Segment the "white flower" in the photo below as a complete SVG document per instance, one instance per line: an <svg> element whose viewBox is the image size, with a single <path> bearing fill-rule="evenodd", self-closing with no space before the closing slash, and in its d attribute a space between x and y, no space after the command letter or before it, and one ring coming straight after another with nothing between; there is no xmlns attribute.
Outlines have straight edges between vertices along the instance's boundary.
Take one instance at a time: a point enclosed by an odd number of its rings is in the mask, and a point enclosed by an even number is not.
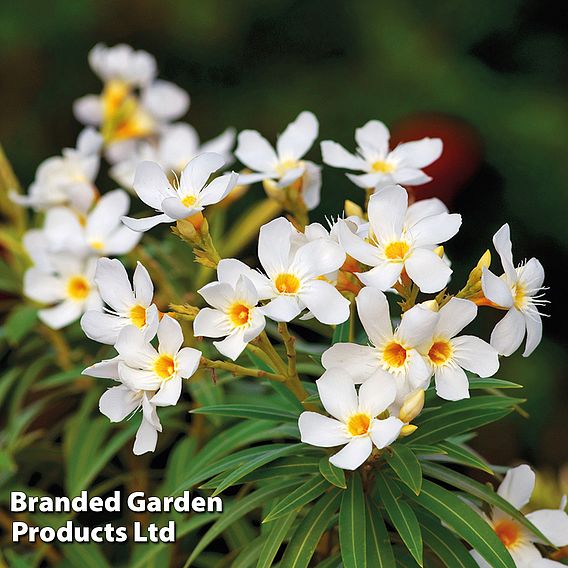
<svg viewBox="0 0 568 568"><path fill-rule="evenodd" d="M413 210L408 207L408 194L401 186L387 186L377 191L369 200L368 211L370 226L368 241L361 239L340 222L339 231L340 242L348 254L357 260L374 268L366 272L356 274L365 285L384 290L391 288L400 277L403 269L424 293L438 292L446 285L452 272L448 265L433 250L437 245L446 241L456 234L461 224L461 215L443 212L429 215L423 209Z"/></svg>
<svg viewBox="0 0 568 568"><path fill-rule="evenodd" d="M118 255L128 254L140 241L141 234L122 225L121 218L128 212L130 205L130 198L124 190L116 189L103 195L85 219L80 217L67 207L54 207L47 212L43 229L43 233L48 244L51 252L71 251L77 254Z"/></svg>
<svg viewBox="0 0 568 568"><path fill-rule="evenodd" d="M119 354L118 374L122 382L133 390L142 390L155 392L151 399L152 404L159 406L170 406L176 404L181 394L182 380L191 377L197 369L201 355L198 350L187 347L182 348L184 338L180 324L168 315L164 315L157 328L158 345L157 351L148 341L146 334L136 326L126 326L120 333L115 347Z"/></svg>
<svg viewBox="0 0 568 568"><path fill-rule="evenodd" d="M124 187L129 188L133 187L136 168L141 161L155 161L166 171L173 171L179 174L193 158L202 153L211 152L221 155L227 166L232 160L231 150L234 144L235 136L234 129L229 128L212 140L201 144L196 130L188 124L177 123L163 129L156 146L146 141L140 142L131 155L111 167L110 176Z"/></svg>
<svg viewBox="0 0 568 568"><path fill-rule="evenodd" d="M61 156L51 157L41 163L36 172L35 181L30 185L28 195L22 195L12 192L10 196L13 201L19 204L32 207L37 210L45 210L57 205L68 205L81 212L87 211L95 198L96 192L93 184L99 170L100 160L99 152L102 142L100 135L94 129L88 128L82 131L78 137L76 149L68 148L64 149Z"/></svg>
<svg viewBox="0 0 568 568"><path fill-rule="evenodd" d="M387 184L420 185L428 182L432 179L421 170L440 158L443 146L441 138L425 138L421 140L400 144L393 150L389 152L389 145L390 133L386 126L378 120L372 120L356 130L355 135L357 146L356 154L352 154L339 144L332 141L324 141L320 144L324 163L334 167L366 172L361 175L347 174L348 178L361 188L372 188L380 184Z"/></svg>
<svg viewBox="0 0 568 568"><path fill-rule="evenodd" d="M494 508L487 520L509 552L518 568L543 568L557 566L561 568L564 564L543 558L539 550L534 543L541 543L540 539L522 525L505 513ZM508 471L498 490L498 494L516 508L520 509L528 503L534 489L535 481L535 474L529 466L523 464ZM564 510L566 504L564 499L561 509L553 510L548 509L535 511L525 516L554 546L563 546L568 545L568 516ZM483 568L492 568L475 549L472 554L479 566Z"/></svg>
<svg viewBox="0 0 568 568"><path fill-rule="evenodd" d="M370 341L370 346L347 343L337 343L322 354L322 365L327 369L338 367L347 369L357 382L364 382L375 376L389 375L397 391L397 404L401 404L405 397L414 390L426 388L432 372L426 360L417 348L431 337L439 314L421 305L417 305L404 313L400 325L393 331L386 295L377 289L366 287L361 290L356 299L358 315Z"/></svg>
<svg viewBox="0 0 568 568"><path fill-rule="evenodd" d="M238 137L238 143L235 155L242 163L256 173L240 176L239 183L251 183L262 180L272 180L276 182L277 188L284 188L300 180L302 197L309 211L319 205L321 184L321 170L316 164L302 159L312 146L318 135L319 125L316 117L311 112L305 111L300 113L294 122L290 123L282 134L278 137L275 150L265 138L261 136L259 132L252 130L246 130L241 132Z"/></svg>
<svg viewBox="0 0 568 568"><path fill-rule="evenodd" d="M332 464L343 469L356 470L370 455L374 445L381 449L393 443L398 437L403 424L398 418L391 416L385 419L376 418L392 404L397 393L393 382L380 377L374 377L363 384L357 394L353 379L346 375L346 370L334 368L326 371L316 383L320 399L325 409L333 418L313 412L303 412L299 418L299 426L302 442L321 447L346 446L329 459Z"/></svg>
<svg viewBox="0 0 568 568"><path fill-rule="evenodd" d="M261 299L271 300L262 309L266 316L276 321L285 322L291 321L306 308L322 323L333 325L341 323L349 317L349 301L342 296L333 285L326 281L324 276L339 269L345 260L345 254L339 245L329 239L319 238L297 247L297 230L282 216L261 227L258 246L258 257L267 277L254 271L240 263L243 272L255 285Z"/></svg>
<svg viewBox="0 0 568 568"><path fill-rule="evenodd" d="M53 329L59 329L68 325L78 319L88 309L102 309L102 302L95 285L94 278L96 259L92 258L85 260L76 256L60 254L52 257L49 271L43 270L37 267L32 267L25 272L23 286L25 295L33 300L47 304L56 304L52 307L39 310L38 314L41 321Z"/></svg>
<svg viewBox="0 0 568 568"><path fill-rule="evenodd" d="M158 164L151 162L143 162L137 167L134 183L134 188L137 194L142 201L161 213L153 217L138 219L123 216L122 220L127 226L136 231L146 231L160 223L169 223L192 216L202 211L205 207L219 202L233 189L238 178L237 173L224 174L207 183L212 173L224 166L224 159L216 153L204 153L192 159L182 172L178 187L174 188L163 171Z"/></svg>
<svg viewBox="0 0 568 568"><path fill-rule="evenodd" d="M419 348L429 362L435 377L436 391L439 396L447 400L458 400L469 397L468 379L464 369L473 372L482 377L492 376L499 369L499 363L497 351L487 343L478 337L465 335L456 337L459 332L475 319L477 312L477 306L471 301L454 297L438 311L439 316L431 338Z"/></svg>
<svg viewBox="0 0 568 568"><path fill-rule="evenodd" d="M515 352L521 344L526 332L526 343L523 356L527 357L533 352L540 342L542 337L542 326L541 315L538 311L538 307L548 302L542 299L543 294L544 270L541 264L535 257L515 268L513 262L509 225L505 223L493 237L494 245L501 259L504 274L498 277L486 268L483 269L482 280L482 287L485 297L498 306L508 310L504 318L497 324L492 333L490 341L500 354L508 356Z"/></svg>
<svg viewBox="0 0 568 568"><path fill-rule="evenodd" d="M94 279L101 297L108 306L104 311L90 310L85 313L81 320L81 326L87 337L99 342L112 345L116 343L120 331L127 325L133 325L142 330L150 333L149 341L154 336L155 330L151 331L158 322L158 309L152 302L154 289L153 284L145 267L138 261L133 279L134 291L131 287L126 270L120 261L115 259L102 258L98 260Z"/></svg>
<svg viewBox="0 0 568 568"><path fill-rule="evenodd" d="M213 342L220 353L234 360L242 353L248 343L259 335L265 327L265 318L261 308L257 306L259 299L259 295L254 285L242 272L241 262L231 259L222 259L217 266L218 281L210 283L197 291L213 308L204 308L200 310L194 321L194 336L225 337L222 341Z"/></svg>

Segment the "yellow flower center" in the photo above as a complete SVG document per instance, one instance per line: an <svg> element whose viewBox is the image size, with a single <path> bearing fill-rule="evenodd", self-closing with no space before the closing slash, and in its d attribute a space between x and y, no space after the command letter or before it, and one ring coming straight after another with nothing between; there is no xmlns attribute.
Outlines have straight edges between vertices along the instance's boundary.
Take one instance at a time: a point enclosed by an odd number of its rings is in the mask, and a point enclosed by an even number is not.
<svg viewBox="0 0 568 568"><path fill-rule="evenodd" d="M378 160L373 163L371 167L373 171L383 173L389 173L393 171L394 171L395 167L393 164L385 161Z"/></svg>
<svg viewBox="0 0 568 568"><path fill-rule="evenodd" d="M129 317L133 324L139 328L145 327L146 323L146 308L139 303L131 308L129 313Z"/></svg>
<svg viewBox="0 0 568 568"><path fill-rule="evenodd" d="M387 259L392 260L403 260L407 254L409 250L409 246L406 242L402 241L396 241L390 243L385 247L384 252Z"/></svg>
<svg viewBox="0 0 568 568"><path fill-rule="evenodd" d="M494 525L494 530L498 537L506 548L509 549L514 548L518 544L521 539L521 532L518 524L511 520L504 519Z"/></svg>
<svg viewBox="0 0 568 568"><path fill-rule="evenodd" d="M514 304L517 309L521 309L525 306L526 302L526 296L525 289L522 285L518 283L515 287L514 292Z"/></svg>
<svg viewBox="0 0 568 568"><path fill-rule="evenodd" d="M285 160L277 164L276 168L276 172L282 177L286 172L292 169L296 168L300 166L300 162L296 160L291 159Z"/></svg>
<svg viewBox="0 0 568 568"><path fill-rule="evenodd" d="M430 348L428 354L430 361L435 365L441 365L447 362L451 357L452 353L452 349L451 345L448 341L444 340L440 340L434 342Z"/></svg>
<svg viewBox="0 0 568 568"><path fill-rule="evenodd" d="M232 324L236 327L248 324L249 323L251 310L249 306L239 302L236 302L229 307L228 314L230 320Z"/></svg>
<svg viewBox="0 0 568 568"><path fill-rule="evenodd" d="M164 380L170 379L175 372L176 368L175 361L171 355L164 354L160 354L154 361L154 371L158 377Z"/></svg>
<svg viewBox="0 0 568 568"><path fill-rule="evenodd" d="M407 355L407 351L402 345L398 343L393 341L387 345L384 349L383 354L383 358L386 364L390 367L398 368L403 366L405 363Z"/></svg>
<svg viewBox="0 0 568 568"><path fill-rule="evenodd" d="M89 282L84 276L80 275L75 275L68 279L66 288L67 292L67 296L72 300L77 301L81 301L86 299L90 292L91 287Z"/></svg>
<svg viewBox="0 0 568 568"><path fill-rule="evenodd" d="M187 195L182 199L182 203L185 207L190 208L196 203L197 199L194 195Z"/></svg>
<svg viewBox="0 0 568 568"><path fill-rule="evenodd" d="M102 251L104 248L104 243L102 240L94 239L89 242L89 243L91 247L92 248L98 251Z"/></svg>
<svg viewBox="0 0 568 568"><path fill-rule="evenodd" d="M288 273L282 273L277 276L275 280L275 286L279 293L284 294L288 294L292 295L297 293L300 287L300 281L295 275Z"/></svg>
<svg viewBox="0 0 568 568"><path fill-rule="evenodd" d="M369 415L362 413L352 415L347 422L347 428L349 433L353 436L358 436L362 435L367 434L370 426L371 418Z"/></svg>
<svg viewBox="0 0 568 568"><path fill-rule="evenodd" d="M106 84L102 94L104 114L105 118L111 118L117 111L123 103L130 93L130 88L128 84L119 80L111 80Z"/></svg>

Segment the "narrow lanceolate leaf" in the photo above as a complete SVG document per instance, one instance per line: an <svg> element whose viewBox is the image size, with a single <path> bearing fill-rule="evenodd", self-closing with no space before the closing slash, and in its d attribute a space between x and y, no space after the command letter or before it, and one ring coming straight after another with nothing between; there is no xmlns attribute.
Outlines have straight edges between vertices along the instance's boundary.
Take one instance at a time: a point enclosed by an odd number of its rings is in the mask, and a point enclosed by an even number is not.
<svg viewBox="0 0 568 568"><path fill-rule="evenodd" d="M430 463L423 463L423 467L425 475L453 486L491 505L496 507L509 515L536 535L545 543L551 544L545 536L519 511L492 489L487 486L473 480L446 467Z"/></svg>
<svg viewBox="0 0 568 568"><path fill-rule="evenodd" d="M429 548L441 561L445 566L453 568L479 568L476 562L460 540L456 538L454 534L446 528L435 518L425 513L418 513L418 517L422 530L425 546Z"/></svg>
<svg viewBox="0 0 568 568"><path fill-rule="evenodd" d="M414 452L408 447L401 445L394 445L390 447L392 453L387 457L387 463L394 471L402 482L406 484L414 493L419 494L422 483L422 472L420 464Z"/></svg>
<svg viewBox="0 0 568 568"><path fill-rule="evenodd" d="M229 487L236 483L246 475L268 463L286 455L298 453L303 444L291 444L278 448L270 448L253 458L230 473L217 487L212 496L216 496Z"/></svg>
<svg viewBox="0 0 568 568"><path fill-rule="evenodd" d="M344 470L337 467L330 463L328 455L320 460L319 465L319 470L322 476L331 484L343 489L347 487Z"/></svg>
<svg viewBox="0 0 568 568"><path fill-rule="evenodd" d="M347 489L343 494L340 510L339 519L339 535L342 559L344 568L361 568L367 566L366 543L366 529L365 500L360 475L355 472L350 478Z"/></svg>
<svg viewBox="0 0 568 568"><path fill-rule="evenodd" d="M281 421L296 422L299 414L291 411L281 409L276 407L251 405L247 404L226 404L220 405L204 406L190 411L195 414L201 414L223 416L230 417L258 419L276 421Z"/></svg>
<svg viewBox="0 0 568 568"><path fill-rule="evenodd" d="M366 501L366 527L367 549L367 566L370 568L395 568L395 559L388 532L381 514L374 502L369 497Z"/></svg>
<svg viewBox="0 0 568 568"><path fill-rule="evenodd" d="M341 493L338 489L334 488L320 498L296 529L287 547L283 557L278 568L306 568L309 564L317 545L326 529L328 528L331 519L337 510Z"/></svg>
<svg viewBox="0 0 568 568"><path fill-rule="evenodd" d="M377 479L377 484L381 499L385 507L387 513L392 523L406 546L418 564L423 567L423 548L422 537L420 527L415 514L407 501L403 499L400 491L393 479L381 472Z"/></svg>
<svg viewBox="0 0 568 568"><path fill-rule="evenodd" d="M332 344L343 342L348 342L349 340L350 323L350 319L349 319L343 323L336 326L332 338Z"/></svg>
<svg viewBox="0 0 568 568"><path fill-rule="evenodd" d="M286 492L296 484L296 480L285 480L264 487L254 492L247 495L240 500L232 502L227 506L222 515L210 528L195 547L191 555L186 562L184 568L190 566L195 559L202 553L205 548L235 522L253 510L261 506L271 498Z"/></svg>
<svg viewBox="0 0 568 568"><path fill-rule="evenodd" d="M473 547L487 562L493 568L515 568L515 563L507 550L485 519L453 493L425 479L422 490L418 496L414 496L415 501L436 516L446 525L453 529L456 533Z"/></svg>
<svg viewBox="0 0 568 568"><path fill-rule="evenodd" d="M486 461L471 450L459 444L449 441L445 441L437 443L438 447L446 454L438 461L446 461L465 465L485 471L493 476L494 472Z"/></svg>
<svg viewBox="0 0 568 568"><path fill-rule="evenodd" d="M512 382L505 380L494 378L470 378L469 383L469 389L504 389L519 388L523 388L523 385Z"/></svg>
<svg viewBox="0 0 568 568"><path fill-rule="evenodd" d="M280 547L288 534L297 515L297 511L293 511L269 523L269 531L262 547L256 568L269 568L273 565L273 561Z"/></svg>
<svg viewBox="0 0 568 568"><path fill-rule="evenodd" d="M324 479L318 475L313 477L301 485L295 490L280 501L274 506L263 521L263 523L268 523L284 515L288 514L292 511L299 511L305 505L320 496L325 490L329 488L329 483Z"/></svg>

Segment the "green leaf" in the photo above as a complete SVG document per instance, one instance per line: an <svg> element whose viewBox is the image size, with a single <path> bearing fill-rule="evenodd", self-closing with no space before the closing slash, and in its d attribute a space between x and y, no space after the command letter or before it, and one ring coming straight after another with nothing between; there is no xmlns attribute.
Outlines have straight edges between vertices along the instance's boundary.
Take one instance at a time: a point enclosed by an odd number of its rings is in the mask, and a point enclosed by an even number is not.
<svg viewBox="0 0 568 568"><path fill-rule="evenodd" d="M196 414L201 414L223 416L230 417L258 419L274 421L278 421L297 422L299 413L296 413L278 408L265 405L261 407L255 405L241 404L224 404L222 405L206 406L194 409L190 412Z"/></svg>
<svg viewBox="0 0 568 568"><path fill-rule="evenodd" d="M284 515L288 514L292 511L299 511L303 506L317 498L329 487L329 482L318 475L313 477L304 483L291 493L278 502L270 511L263 521L263 523L268 523Z"/></svg>
<svg viewBox="0 0 568 568"><path fill-rule="evenodd" d="M523 388L523 385L512 382L505 380L494 378L469 378L469 389L500 389Z"/></svg>
<svg viewBox="0 0 568 568"><path fill-rule="evenodd" d="M269 499L284 492L291 487L297 484L296 480L284 480L264 487L256 491L245 496L241 500L231 502L225 509L222 515L210 528L195 547L185 564L185 568L191 565L194 560L204 551L206 547L225 531L229 526L253 510L261 506Z"/></svg>
<svg viewBox="0 0 568 568"><path fill-rule="evenodd" d="M371 568L393 568L395 565L395 560L388 532L382 516L377 507L369 497L366 501L366 527L367 549L367 565Z"/></svg>
<svg viewBox="0 0 568 568"><path fill-rule="evenodd" d="M4 334L7 340L10 345L15 345L28 333L33 329L37 322L37 316L38 308L27 305L19 305L11 311L6 320L3 327Z"/></svg>
<svg viewBox="0 0 568 568"><path fill-rule="evenodd" d="M88 542L84 543L69 543L61 547L63 553L73 566L80 566L86 568L110 568L110 565L105 558L101 550L95 542Z"/></svg>
<svg viewBox="0 0 568 568"><path fill-rule="evenodd" d="M461 445L448 440L443 442L438 442L438 447L444 452L447 457L440 458L440 461L447 461L473 467L485 471L493 476L495 474L487 462L481 457L477 455L471 450Z"/></svg>
<svg viewBox="0 0 568 568"><path fill-rule="evenodd" d="M406 484L415 494L419 494L422 483L422 472L420 464L414 452L408 447L398 444L396 444L390 447L391 452L387 457L387 463L394 471L398 476L402 482Z"/></svg>
<svg viewBox="0 0 568 568"><path fill-rule="evenodd" d="M242 478L240 482L243 483L253 481L272 479L285 476L290 477L295 477L313 474L317 472L319 460L318 456L312 456L306 455L303 456L287 458L279 460L269 467L264 467L249 474ZM207 483L201 487L207 488Z"/></svg>
<svg viewBox="0 0 568 568"><path fill-rule="evenodd" d="M298 453L304 444L288 444L281 447L273 446L250 459L246 463L232 471L216 488L212 496L216 496L246 475L268 463L286 455L294 453Z"/></svg>
<svg viewBox="0 0 568 568"><path fill-rule="evenodd" d="M423 468L425 475L453 486L496 507L509 515L541 539L545 543L551 544L548 540L519 510L514 507L491 488L485 485L475 481L446 467L430 463L423 463Z"/></svg>
<svg viewBox="0 0 568 568"><path fill-rule="evenodd" d="M316 568L342 568L341 558L340 554L335 554L330 557L317 564Z"/></svg>
<svg viewBox="0 0 568 568"><path fill-rule="evenodd" d="M472 508L451 492L425 479L421 493L413 498L428 511L434 514L446 525L453 529L456 533L473 547L488 563L493 568L515 568L515 564L509 553L488 523Z"/></svg>
<svg viewBox="0 0 568 568"><path fill-rule="evenodd" d="M329 460L328 455L320 460L319 465L319 470L322 476L331 484L343 489L347 487L344 470L333 465Z"/></svg>
<svg viewBox="0 0 568 568"><path fill-rule="evenodd" d="M341 342L348 342L349 340L350 322L350 318L341 324L337 325L334 330L332 338L332 345Z"/></svg>
<svg viewBox="0 0 568 568"><path fill-rule="evenodd" d="M454 568L479 568L476 562L460 540L455 537L453 533L446 528L436 519L425 513L416 512L421 526L425 545L447 566Z"/></svg>
<svg viewBox="0 0 568 568"><path fill-rule="evenodd" d="M419 524L410 504L401 498L401 494L395 482L382 472L377 478L377 486L383 503L387 513L392 523L406 546L419 565L423 567L423 546L421 533Z"/></svg>
<svg viewBox="0 0 568 568"><path fill-rule="evenodd" d="M269 568L273 565L273 561L280 547L288 534L297 515L297 511L292 511L287 514L269 523L269 530L267 533L267 537L263 544L257 564L257 568Z"/></svg>
<svg viewBox="0 0 568 568"><path fill-rule="evenodd" d="M349 481L347 490L343 494L340 508L339 519L339 535L342 561L345 568L361 568L367 566L366 539L366 527L365 500L361 480L359 474L354 472Z"/></svg>
<svg viewBox="0 0 568 568"><path fill-rule="evenodd" d="M324 494L312 508L296 529L287 547L278 568L306 568L309 564L317 545L321 538L324 532L328 527L331 519L336 511L339 503L340 493L337 488L333 488L328 493Z"/></svg>

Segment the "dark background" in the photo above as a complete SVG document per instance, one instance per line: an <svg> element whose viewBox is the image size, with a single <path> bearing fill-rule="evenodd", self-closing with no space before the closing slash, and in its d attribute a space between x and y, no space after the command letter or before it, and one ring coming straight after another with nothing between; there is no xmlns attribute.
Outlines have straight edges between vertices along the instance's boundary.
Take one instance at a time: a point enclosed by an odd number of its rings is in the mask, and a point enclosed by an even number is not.
<svg viewBox="0 0 568 568"><path fill-rule="evenodd" d="M334 139L353 149L353 130L373 117L387 122L398 140L439 134L445 141L445 154L431 171L436 182L416 190L417 197L436 195L465 216L462 229L445 250L453 260L458 284L490 243L492 234L506 221L511 225L516 263L536 255L546 268L550 299L543 343L530 359L523 359L520 352L503 362L498 376L524 384L530 421L516 416L482 432L475 446L492 461L510 465L523 458L540 467L559 467L568 462L568 388L565 344L567 240L566 198L568 185L567 8L558 2L506 0L473 2L453 1L343 2L336 0L149 1L115 0L111 2L56 0L47 3L38 0L0 3L0 139L24 186L31 182L38 163L73 143L80 129L71 112L72 102L83 94L100 91L100 83L87 66L87 53L96 42L127 43L156 55L161 76L187 89L193 100L187 118L207 140L229 126L258 129L271 140L303 109L313 110L320 120L320 139ZM363 193L335 170L325 169L322 203L313 218L340 213L345 197L362 203ZM485 309L477 331L487 338L498 315ZM320 162L319 148L314 148L309 156Z"/></svg>

